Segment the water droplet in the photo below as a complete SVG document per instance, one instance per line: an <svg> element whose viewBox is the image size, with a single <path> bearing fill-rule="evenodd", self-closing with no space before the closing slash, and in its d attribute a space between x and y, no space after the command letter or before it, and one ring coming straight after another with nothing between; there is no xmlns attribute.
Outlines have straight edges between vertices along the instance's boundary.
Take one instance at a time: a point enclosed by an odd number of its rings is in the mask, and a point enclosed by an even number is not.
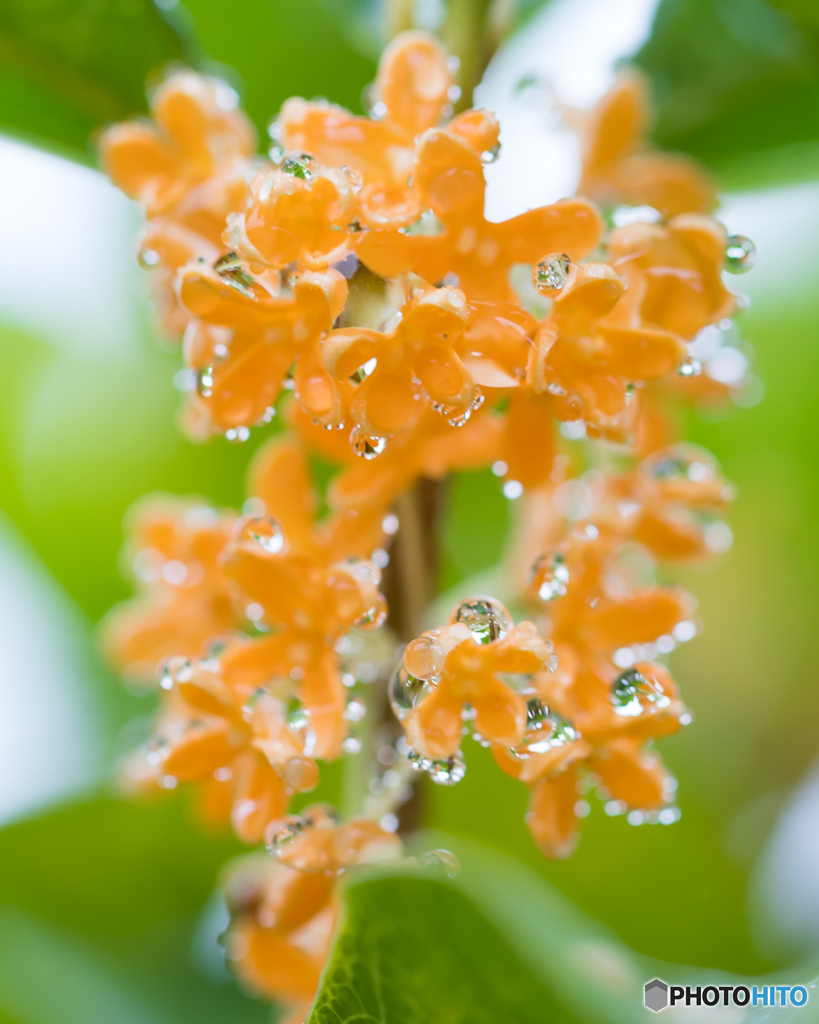
<svg viewBox="0 0 819 1024"><path fill-rule="evenodd" d="M285 173L303 180L311 180L315 172L316 166L316 162L309 154L303 153L301 154L291 154L287 155L281 164L281 170Z"/></svg>
<svg viewBox="0 0 819 1024"><path fill-rule="evenodd" d="M692 357L687 359L681 364L677 370L677 374L683 377L694 377L699 376L702 372L702 365L700 361Z"/></svg>
<svg viewBox="0 0 819 1024"><path fill-rule="evenodd" d="M387 832L393 833L397 832L400 823L398 817L393 813L387 813L378 821L382 829Z"/></svg>
<svg viewBox="0 0 819 1024"><path fill-rule="evenodd" d="M694 446L679 445L653 456L644 463L645 470L657 480L666 481L690 480L695 483L704 483L714 480L717 475L717 468L712 456L705 451Z"/></svg>
<svg viewBox="0 0 819 1024"><path fill-rule="evenodd" d="M495 144L495 145L481 153L481 159L484 164L490 164L495 162L499 155L501 147L500 141Z"/></svg>
<svg viewBox="0 0 819 1024"><path fill-rule="evenodd" d="M230 252L215 260L214 269L222 279L242 294L251 298L256 298L253 288L254 281L244 268L241 260L236 252Z"/></svg>
<svg viewBox="0 0 819 1024"><path fill-rule="evenodd" d="M451 623L461 623L467 626L476 642L480 644L487 644L504 638L513 627L512 619L503 605L492 597L475 597L462 602L457 608L451 618Z"/></svg>
<svg viewBox="0 0 819 1024"><path fill-rule="evenodd" d="M214 369L213 365L209 364L199 369L196 378L196 389L200 396L207 398L211 396L214 383L213 375Z"/></svg>
<svg viewBox="0 0 819 1024"><path fill-rule="evenodd" d="M565 254L555 254L545 258L535 267L534 278L535 287L542 294L549 295L563 288L567 281L571 262L569 257Z"/></svg>
<svg viewBox="0 0 819 1024"><path fill-rule="evenodd" d="M656 683L648 679L634 667L624 672L611 684L610 699L616 714L622 717L635 717L643 714L646 704L652 704L659 709L670 705L670 699Z"/></svg>
<svg viewBox="0 0 819 1024"><path fill-rule="evenodd" d="M451 786L456 784L464 778L466 773L466 763L462 752L459 750L449 758L432 760L426 770L431 780L435 783L440 785Z"/></svg>
<svg viewBox="0 0 819 1024"><path fill-rule="evenodd" d="M254 543L263 549L266 553L275 555L281 553L285 545L285 537L278 523L270 517L264 516L258 516L241 521L238 538L239 541Z"/></svg>
<svg viewBox="0 0 819 1024"><path fill-rule="evenodd" d="M754 244L750 239L743 235L736 234L729 237L727 241L725 260L725 267L728 272L736 274L748 272L755 264L757 251Z"/></svg>
<svg viewBox="0 0 819 1024"><path fill-rule="evenodd" d="M532 579L540 599L544 601L549 601L566 594L570 578L569 570L563 555L557 552L544 555L537 559L532 568Z"/></svg>
<svg viewBox="0 0 819 1024"><path fill-rule="evenodd" d="M436 681L444 665L446 653L439 637L432 633L425 633L408 644L404 652L403 662L408 671L415 677L422 680L431 680Z"/></svg>
<svg viewBox="0 0 819 1024"><path fill-rule="evenodd" d="M230 428L225 431L225 439L232 443L244 443L250 438L250 429L246 426L239 426L234 428Z"/></svg>
<svg viewBox="0 0 819 1024"><path fill-rule="evenodd" d="M503 485L502 490L505 497L510 500L516 500L522 496L524 492L523 484L519 481L515 480L508 480Z"/></svg>
<svg viewBox="0 0 819 1024"><path fill-rule="evenodd" d="M362 746L361 740L355 736L349 736L342 742L342 748L345 753L353 755L360 753Z"/></svg>
<svg viewBox="0 0 819 1024"><path fill-rule="evenodd" d="M159 681L161 689L170 690L176 684L192 681L194 674L194 666L190 659L178 656L174 656L165 660L159 668Z"/></svg>
<svg viewBox="0 0 819 1024"><path fill-rule="evenodd" d="M353 168L346 166L342 166L340 169L347 179L352 189L357 192L363 187L363 178L360 172Z"/></svg>
<svg viewBox="0 0 819 1024"><path fill-rule="evenodd" d="M392 536L399 530L399 518L394 514L389 512L382 521L382 528L385 534Z"/></svg>
<svg viewBox="0 0 819 1024"><path fill-rule="evenodd" d="M149 248L144 248L139 251L137 259L140 266L144 269L148 270L153 269L159 265L161 258L159 253Z"/></svg>
<svg viewBox="0 0 819 1024"><path fill-rule="evenodd" d="M417 772L426 772L433 762L422 755L417 751L413 749L409 749L407 756L408 761L412 769Z"/></svg>
<svg viewBox="0 0 819 1024"><path fill-rule="evenodd" d="M392 676L389 685L389 699L394 713L400 721L404 721L412 711L435 687L428 681L411 675L402 664L397 667Z"/></svg>
<svg viewBox="0 0 819 1024"><path fill-rule="evenodd" d="M376 81L371 83L364 88L361 99L364 110L373 120L380 120L384 118L387 112L387 107L381 100Z"/></svg>
<svg viewBox="0 0 819 1024"><path fill-rule="evenodd" d="M419 862L422 866L435 869L442 872L449 878L455 878L460 874L461 868L460 862L456 856L448 850L442 849L436 849L423 853L419 858Z"/></svg>
<svg viewBox="0 0 819 1024"><path fill-rule="evenodd" d="M287 760L284 767L284 779L296 792L307 792L315 788L319 781L319 772L317 764L312 758L296 755Z"/></svg>
<svg viewBox="0 0 819 1024"><path fill-rule="evenodd" d="M367 710L367 705L361 698L355 697L348 702L344 714L345 720L355 723L360 721L365 717Z"/></svg>
<svg viewBox="0 0 819 1024"><path fill-rule="evenodd" d="M352 448L356 455L368 461L374 459L383 452L386 446L386 438L366 435L362 430L360 426L356 425L352 430L350 436L350 443Z"/></svg>
<svg viewBox="0 0 819 1024"><path fill-rule="evenodd" d="M537 697L527 700L527 710L526 727L521 748L516 748L516 752L520 754L544 753L550 750L569 744L577 739L578 735L571 723L542 703Z"/></svg>
<svg viewBox="0 0 819 1024"><path fill-rule="evenodd" d="M294 815L271 823L267 828L265 835L265 843L269 851L276 856L280 855L310 824L309 820L301 816Z"/></svg>
<svg viewBox="0 0 819 1024"><path fill-rule="evenodd" d="M386 601L380 593L374 604L369 608L356 620L354 624L357 628L369 631L375 630L381 627L387 619L387 608Z"/></svg>

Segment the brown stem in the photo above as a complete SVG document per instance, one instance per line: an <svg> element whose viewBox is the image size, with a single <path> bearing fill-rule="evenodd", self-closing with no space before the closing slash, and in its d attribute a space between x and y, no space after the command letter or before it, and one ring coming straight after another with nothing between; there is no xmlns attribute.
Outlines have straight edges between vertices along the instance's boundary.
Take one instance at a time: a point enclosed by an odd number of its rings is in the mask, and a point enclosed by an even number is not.
<svg viewBox="0 0 819 1024"><path fill-rule="evenodd" d="M382 587L390 609L389 620L391 628L399 641L406 644L424 629L426 611L435 594L438 563L438 544L437 527L443 502L444 486L442 482L422 478L411 488L401 494L396 501L395 510L399 520L399 528L390 552L390 562L385 572ZM415 784L412 796L398 809L399 829L403 834L414 831L420 826L422 814L422 787ZM392 713L389 700L385 698L382 711L383 730L395 739L403 733Z"/></svg>

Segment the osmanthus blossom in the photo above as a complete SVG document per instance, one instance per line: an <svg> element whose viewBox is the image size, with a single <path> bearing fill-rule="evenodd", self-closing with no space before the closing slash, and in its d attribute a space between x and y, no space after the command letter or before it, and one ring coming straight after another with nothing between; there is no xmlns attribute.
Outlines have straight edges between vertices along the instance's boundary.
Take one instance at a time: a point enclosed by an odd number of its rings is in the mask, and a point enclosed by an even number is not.
<svg viewBox="0 0 819 1024"><path fill-rule="evenodd" d="M236 93L222 81L185 70L173 72L150 94L152 121L135 120L112 126L101 135L99 150L103 168L124 192L142 204L149 222L141 238L141 262L159 276L155 290L163 323L169 333L183 331L187 320L176 304L173 288L175 272L190 260L201 258L213 263L222 253L221 238L228 214L245 206L257 136L248 118L238 109Z"/></svg>
<svg viewBox="0 0 819 1024"><path fill-rule="evenodd" d="M665 660L675 646L698 632L692 596L658 581L656 564L699 562L726 549L731 534L721 517L733 495L709 453L678 441L674 413L678 403L732 391L718 376L697 378L698 352L716 332L727 332L741 302L724 286L723 271L749 269L754 247L712 218L714 189L694 163L648 147L646 90L638 76L625 73L581 125L583 165L578 194L495 224L486 218L484 165L498 155L499 124L490 110L451 111L457 66L433 37L412 31L394 39L381 59L367 117L319 100L289 99L279 113L269 154L255 157L253 132L225 86L190 71L174 72L151 96L152 119L111 127L100 144L106 170L146 211L142 263L153 268L166 327L182 336L183 429L194 439L246 440L282 412L283 431L265 442L252 462L243 512L212 509L200 499L150 498L131 513L127 552L139 592L108 615L102 635L111 661L130 679L159 678L159 706L149 740L122 767L129 786L142 790L192 787L202 816L253 845L265 839L273 857L252 855L230 871L225 888L232 916L226 950L249 990L283 1002L299 1023L314 996L339 914L338 879L354 865L401 857L398 812L412 768L447 786L464 778L468 737L489 748L499 768L531 788L527 825L544 855L563 858L573 851L592 790L632 822L675 819L674 785L652 745L691 721ZM420 483L490 466L516 504L516 534L507 559L507 605L485 594L459 602L443 627L392 631L381 589L381 568L390 565L389 592L403 602L412 587L401 575L416 555L407 529L393 565L388 547L407 509L422 504ZM323 805L288 818L291 797L316 788L322 764L359 748L350 726L366 709L349 688L364 668L352 640L386 623L386 648L403 651L388 688L402 738L385 746L396 786L370 821L367 800L344 823ZM312 459L330 472L323 494L312 484ZM369 665L368 679L384 684L390 672Z"/></svg>
<svg viewBox="0 0 819 1024"><path fill-rule="evenodd" d="M247 842L257 842L269 820L283 813L292 792L313 789L319 779L315 759L337 759L349 734L348 691L343 682L338 640L352 629L377 629L386 615L386 605L378 589L381 571L366 557L382 538L383 511L361 514L349 508L320 521L315 520L317 498L303 452L297 444L282 438L263 449L250 471L253 514L236 518L230 531L223 530L213 555L215 579L232 610L230 626L211 636L212 647L192 658L176 655L160 663L161 708L153 733L142 749L126 763L125 775L134 786L174 788L179 782L200 784L203 812L212 819L230 820L236 833ZM201 599L181 594L176 597L176 634L183 640L187 623L195 630ZM132 632L139 635L140 623L156 614L149 602L137 600L127 610ZM256 635L239 632L241 622L254 625Z"/></svg>
<svg viewBox="0 0 819 1024"><path fill-rule="evenodd" d="M128 539L124 554L128 572L134 579L139 594L117 606L105 617L102 636L105 652L112 663L131 682L147 684L155 681L156 668L165 658L175 655L191 658L200 657L209 644L238 628L242 619L219 561L238 521L237 513L217 510L201 499L178 499L164 494L143 498L129 512L126 523Z"/></svg>
<svg viewBox="0 0 819 1024"><path fill-rule="evenodd" d="M271 822L265 838L273 857L253 854L240 859L228 868L223 888L232 919L226 938L228 959L241 982L251 993L284 1002L288 1009L287 1023L300 1024L316 992L340 911L339 880L347 871L360 865L398 860L404 854L401 840L372 821L356 818L342 824L327 805L313 805L300 814Z"/></svg>
<svg viewBox="0 0 819 1024"><path fill-rule="evenodd" d="M709 212L716 204L714 187L702 167L689 157L652 150L647 142L650 114L647 83L635 69L620 72L614 85L595 108L586 115L576 114L582 142L582 173L578 191L605 206L649 207L667 218L688 212Z"/></svg>

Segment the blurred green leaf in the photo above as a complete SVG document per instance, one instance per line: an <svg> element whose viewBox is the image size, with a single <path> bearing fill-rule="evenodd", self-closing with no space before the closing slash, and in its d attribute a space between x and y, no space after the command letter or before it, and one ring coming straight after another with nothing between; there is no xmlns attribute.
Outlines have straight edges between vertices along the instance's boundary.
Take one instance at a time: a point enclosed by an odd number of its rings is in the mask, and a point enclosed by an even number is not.
<svg viewBox="0 0 819 1024"><path fill-rule="evenodd" d="M137 992L121 984L93 952L87 949L72 936L65 934L21 912L3 906L0 910L0 946L4 951L0 964L0 1019L18 1024L92 1024L115 1021L119 1024L171 1024L172 1019L157 1006L148 1006ZM43 984L35 984L35 979L48 980Z"/></svg>
<svg viewBox="0 0 819 1024"><path fill-rule="evenodd" d="M63 806L0 830L0 1021L22 1024L141 1024L150 1021L160 1024L261 1024L271 1018L267 1004L244 997L224 971L214 973L211 962L219 962L215 931L199 939L203 910L210 899L225 861L244 850L229 836L204 833L191 816L186 801L176 796L137 804L101 797ZM194 949L208 942L213 955L200 962Z"/></svg>
<svg viewBox="0 0 819 1024"><path fill-rule="evenodd" d="M813 143L819 140L819 24L816 5L801 0L661 0L650 38L635 60L652 78L657 111L656 141L662 146L691 153L718 169L755 154L788 145ZM765 168L758 163L757 170L764 176ZM813 160L814 176L817 172L817 162Z"/></svg>
<svg viewBox="0 0 819 1024"><path fill-rule="evenodd" d="M173 23L149 0L97 0L93 3L78 3L74 0L8 0L0 9L0 129L86 162L90 159L89 137L102 126L145 109L145 80L170 61L191 61L194 49L175 18Z"/></svg>

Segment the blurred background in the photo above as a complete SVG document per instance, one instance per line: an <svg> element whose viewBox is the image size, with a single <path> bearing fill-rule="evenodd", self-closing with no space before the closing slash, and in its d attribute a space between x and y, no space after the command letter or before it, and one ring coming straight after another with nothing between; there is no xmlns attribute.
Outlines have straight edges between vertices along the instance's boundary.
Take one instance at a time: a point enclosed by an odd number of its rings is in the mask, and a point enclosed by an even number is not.
<svg viewBox="0 0 819 1024"><path fill-rule="evenodd" d="M0 427L0 1022L7 1023L268 1021L269 1008L236 992L214 945L219 911L212 897L221 866L239 850L228 837L204 834L190 819L184 795L138 806L117 798L108 781L113 757L128 746L152 700L129 693L100 665L93 634L102 613L129 592L118 563L123 512L147 490L204 495L218 504L240 505L246 466L264 431L244 445L191 446L174 429L176 353L158 345L146 300L147 282L135 259L140 213L95 170L91 134L103 123L144 109L141 81L168 60L188 60L227 76L262 131L288 95L325 96L356 111L374 70L382 28L378 5L360 0L263 0L240 8L212 0L185 2L34 0L0 9L0 320L3 392ZM713 450L739 492L730 518L735 546L712 571L687 574L706 630L671 659L695 725L660 746L680 782L678 824L636 827L594 808L576 855L565 864L542 861L523 824L526 790L499 772L476 745L463 784L428 792L427 824L512 854L637 950L659 959L752 975L796 963L819 947L819 689L816 664L819 562L819 345L819 9L813 0L512 0L503 7L507 34L475 97L501 117L502 155L489 169L488 215L495 220L571 193L579 168L577 141L562 125L555 100L587 108L604 92L620 59L634 58L652 77L657 104L656 141L705 160L722 187L721 220L757 243L757 268L740 282L751 306L738 323L755 380L738 407L687 422L688 437ZM443 587L491 566L502 552L509 505L489 472L459 476L449 490ZM416 0L416 20L434 28L443 4Z"/></svg>

